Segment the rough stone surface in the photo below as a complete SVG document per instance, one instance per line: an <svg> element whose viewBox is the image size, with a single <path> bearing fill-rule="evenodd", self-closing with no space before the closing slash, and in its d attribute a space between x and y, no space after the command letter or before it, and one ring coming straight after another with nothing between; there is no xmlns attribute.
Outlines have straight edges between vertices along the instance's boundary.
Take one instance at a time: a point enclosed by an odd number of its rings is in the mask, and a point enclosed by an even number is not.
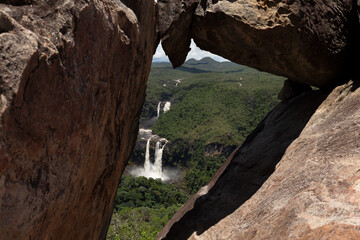
<svg viewBox="0 0 360 240"><path fill-rule="evenodd" d="M297 83L288 79L284 81L284 84L281 90L278 95L278 99L283 100L287 100L297 96L304 92L309 91L313 90L312 89L309 85L305 84Z"/></svg>
<svg viewBox="0 0 360 240"><path fill-rule="evenodd" d="M198 0L179 1L167 0L158 1L159 15L158 21L159 29L159 33L162 38L162 46L164 50L168 56L174 67L179 67L185 62L187 54L191 49L190 48L191 39L190 32L190 28L192 21L193 14L198 4Z"/></svg>
<svg viewBox="0 0 360 240"><path fill-rule="evenodd" d="M360 107L360 82L349 82L348 84L338 87L328 95L325 91L314 91L303 94L277 106L229 159L212 180L185 204L159 234L158 239L200 239L204 240L233 239L360 239Z"/></svg>
<svg viewBox="0 0 360 240"><path fill-rule="evenodd" d="M152 57L157 43L155 9L153 0L122 1L115 0L67 1L35 0L31 1L0 1L0 223L0 239L101 239L105 236L112 211L112 204L119 179L136 140L139 115L144 98L147 77L150 70Z"/></svg>
<svg viewBox="0 0 360 240"><path fill-rule="evenodd" d="M159 16L167 20L160 22L160 32L164 49L175 67L180 66L186 57L191 37L200 48L222 56L232 61L275 74L284 76L300 83L304 83L319 87L337 84L352 75L359 75L352 61L356 55L355 49L358 44L358 38L357 34L359 25L355 0L339 0L335 1L319 0L306 1L302 0L215 0L195 1L159 0Z"/></svg>

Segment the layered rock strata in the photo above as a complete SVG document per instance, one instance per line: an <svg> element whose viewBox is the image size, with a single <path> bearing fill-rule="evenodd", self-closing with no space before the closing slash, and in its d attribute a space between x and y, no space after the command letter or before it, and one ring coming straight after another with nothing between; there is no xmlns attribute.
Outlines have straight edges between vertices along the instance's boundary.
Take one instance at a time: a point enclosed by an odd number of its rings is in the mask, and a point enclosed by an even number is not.
<svg viewBox="0 0 360 240"><path fill-rule="evenodd" d="M147 78L151 67L151 60L157 44L156 21L156 12L153 0L123 1L114 0L68 1L58 1L42 0L22 1L0 1L0 185L0 238L15 239L100 239L105 237L112 210L112 204L119 179L136 140L139 114L143 103Z"/></svg>
<svg viewBox="0 0 360 240"><path fill-rule="evenodd" d="M360 145L360 93L359 82L350 82L333 90L329 95L324 91L314 91L305 93L288 101L280 103L265 119L217 173L207 186L203 188L179 210L159 235L157 239L218 239L360 239Z"/></svg>
<svg viewBox="0 0 360 240"><path fill-rule="evenodd" d="M197 0L159 0L160 32L164 49L175 67L183 63L189 50L190 41L191 37L200 48L222 56L234 62L252 67L278 75L285 76L294 81L319 87L334 86L355 75L360 76L352 60L359 54L357 47L359 39L359 23L357 14L358 8L355 0L340 0L336 1L316 0L311 1L295 0L207 0L203 1Z"/></svg>

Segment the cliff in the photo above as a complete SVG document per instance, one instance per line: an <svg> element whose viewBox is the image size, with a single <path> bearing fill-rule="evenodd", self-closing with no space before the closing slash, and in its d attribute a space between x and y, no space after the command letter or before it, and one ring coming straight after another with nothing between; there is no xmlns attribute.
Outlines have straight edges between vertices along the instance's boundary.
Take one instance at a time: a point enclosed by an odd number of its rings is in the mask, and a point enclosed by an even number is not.
<svg viewBox="0 0 360 240"><path fill-rule="evenodd" d="M358 217L360 212L360 150L360 144L358 140L360 133L360 111L358 107L360 96L359 82L351 82L337 88L330 93L323 90L309 92L279 104L260 124L257 128L235 152L215 175L211 181L187 201L160 233L158 239L282 239L360 239L360 222Z"/></svg>
<svg viewBox="0 0 360 240"><path fill-rule="evenodd" d="M144 99L147 78L151 67L151 60L157 44L155 8L153 0L139 1L70 1L21 0L17 1L0 1L0 167L0 239L104 239L111 216L113 203L118 182L136 141L139 116Z"/></svg>

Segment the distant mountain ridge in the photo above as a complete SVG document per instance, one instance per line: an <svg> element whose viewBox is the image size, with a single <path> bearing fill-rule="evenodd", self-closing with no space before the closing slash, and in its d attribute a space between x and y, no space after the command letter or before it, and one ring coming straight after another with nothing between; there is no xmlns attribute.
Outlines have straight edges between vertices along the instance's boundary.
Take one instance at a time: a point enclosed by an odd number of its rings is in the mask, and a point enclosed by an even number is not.
<svg viewBox="0 0 360 240"><path fill-rule="evenodd" d="M188 60L181 66L177 68L178 70L195 73L216 72L240 72L245 70L246 69L250 69L249 67L243 66L229 61L223 62L219 62L215 60L210 57L206 57L199 60L192 58ZM171 68L172 70L172 66L170 62L153 62L152 65L153 68Z"/></svg>

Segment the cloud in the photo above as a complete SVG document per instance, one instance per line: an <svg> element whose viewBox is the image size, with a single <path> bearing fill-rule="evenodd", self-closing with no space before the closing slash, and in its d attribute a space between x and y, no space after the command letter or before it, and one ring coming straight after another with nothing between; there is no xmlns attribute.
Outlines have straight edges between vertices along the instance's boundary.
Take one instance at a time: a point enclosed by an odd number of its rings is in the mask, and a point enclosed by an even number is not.
<svg viewBox="0 0 360 240"><path fill-rule="evenodd" d="M197 47L194 41L192 40L191 39L191 44L190 46L191 50L188 54L186 60L190 59L191 58L195 58L193 59L199 60L205 57L210 57L217 61L221 62L225 61L229 61L228 60L222 57L211 53L206 51L204 51Z"/></svg>
<svg viewBox="0 0 360 240"><path fill-rule="evenodd" d="M155 53L153 57L153 62L169 62L169 60L162 47L161 43L160 43L157 48Z"/></svg>
<svg viewBox="0 0 360 240"><path fill-rule="evenodd" d="M210 57L219 62L228 61L228 60L223 58L219 56L206 51L204 51L197 47L193 40L191 40L191 47L190 45L191 50L188 54L186 60L193 58L199 60L205 57ZM153 57L153 62L169 62L169 60L164 51L162 48L161 43L160 43Z"/></svg>

